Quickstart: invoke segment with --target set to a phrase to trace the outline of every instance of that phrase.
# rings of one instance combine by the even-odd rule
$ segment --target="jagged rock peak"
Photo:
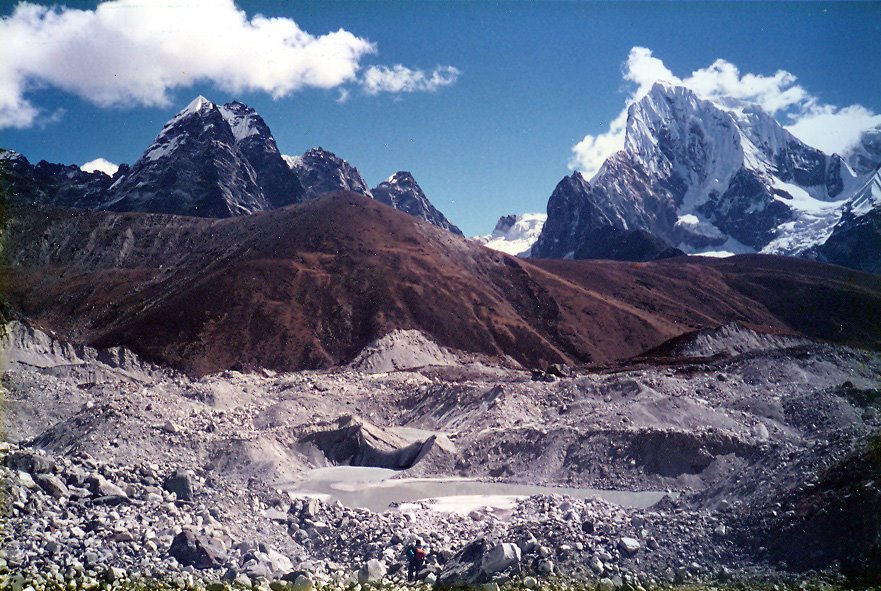
[[[388,178],[386,182],[390,184],[407,185],[412,185],[418,187],[418,185],[412,175],[409,171],[398,171]]]
[[[381,202],[411,215],[425,220],[432,224],[459,235],[463,235],[460,229],[451,223],[428,199],[423,191],[410,172],[406,171],[398,171],[372,190],[374,198]]]
[[[313,198],[325,193],[343,190],[371,196],[369,188],[357,169],[346,161],[335,154],[319,146],[309,149],[301,156],[283,156],[285,161],[289,167],[297,176],[305,189],[307,198]]]

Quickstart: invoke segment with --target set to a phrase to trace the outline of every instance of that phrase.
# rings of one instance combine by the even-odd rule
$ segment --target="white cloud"
[[[798,83],[796,76],[782,69],[771,75],[741,73],[737,66],[719,58],[709,66],[695,71],[685,78],[679,78],[647,48],[633,47],[623,69],[623,78],[635,85],[622,111],[610,124],[606,132],[595,135],[587,135],[573,147],[570,168],[581,170],[589,177],[596,173],[606,158],[616,151],[623,149],[628,106],[646,95],[656,81],[664,81],[688,87],[703,98],[720,100],[730,98],[758,105],[772,115],[786,117],[790,123],[787,128],[803,141],[828,153],[844,151],[858,141],[861,132],[881,122],[881,117],[858,105],[841,108],[823,104]]]
[[[80,166],[80,169],[86,172],[91,172],[98,171],[103,172],[109,176],[113,176],[117,172],[119,165],[113,163],[103,158],[100,157],[85,163]]]
[[[370,66],[364,73],[361,79],[361,83],[364,89],[368,94],[374,95],[384,92],[396,93],[420,91],[434,92],[441,87],[454,84],[460,74],[459,70],[451,66],[438,66],[430,74],[420,70],[414,70],[399,64],[391,67],[385,66]]]
[[[47,7],[27,2],[18,3],[11,15],[0,20],[0,127],[29,127],[46,115],[27,99],[29,91],[52,86],[104,107],[127,105],[167,106],[172,90],[207,81],[232,94],[258,90],[279,98],[308,87],[327,89],[364,82],[359,76],[362,58],[377,51],[374,44],[343,29],[318,36],[305,32],[290,18],[250,17],[231,0],[113,0],[100,3],[94,10]],[[434,89],[455,80],[455,68],[440,68],[430,75],[398,66],[393,68],[373,67],[367,71],[368,89],[391,92],[388,72],[405,72],[411,81],[400,85],[398,92]]]
[[[856,105],[840,108],[825,105],[816,107],[805,114],[786,129],[808,144],[819,147],[829,153],[833,152],[842,154],[857,144],[863,131],[881,125],[881,115],[873,113],[860,105]]]

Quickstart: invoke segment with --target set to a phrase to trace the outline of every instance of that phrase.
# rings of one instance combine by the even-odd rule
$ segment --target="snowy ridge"
[[[228,125],[235,139],[236,143],[238,143],[249,137],[260,133],[258,126],[256,112],[250,108],[241,103],[233,102],[218,108],[221,114]]]
[[[879,168],[855,193],[853,198],[848,205],[848,211],[855,216],[862,216],[877,208],[881,207],[881,168]]]
[[[526,213],[522,214],[514,214],[501,217],[497,223],[492,233],[488,235],[475,237],[474,239],[490,249],[525,258],[530,256],[532,247],[539,236],[547,218],[547,214],[537,213]]]
[[[801,142],[758,106],[727,99],[704,100],[685,87],[659,82],[628,110],[624,149],[610,156],[588,183],[572,175],[560,182],[548,202],[548,219],[533,250],[534,256],[560,258],[591,258],[644,251],[624,245],[611,251],[602,243],[610,238],[627,242],[636,239],[634,232],[646,232],[688,254],[723,255],[754,252],[807,256],[831,237],[846,211],[858,216],[879,206],[864,170],[881,159],[881,130],[866,133],[857,151],[846,158],[826,154]]]

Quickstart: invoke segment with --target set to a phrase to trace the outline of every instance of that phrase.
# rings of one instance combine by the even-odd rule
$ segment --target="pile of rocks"
[[[418,537],[430,551],[418,578],[425,585],[503,584],[514,579],[527,584],[542,578],[566,576],[633,586],[715,577],[723,573],[709,566],[724,558],[717,549],[725,547],[726,516],[685,510],[668,499],[668,507],[646,512],[627,509],[598,500],[580,500],[557,496],[535,496],[520,501],[510,515],[500,516],[490,509],[476,510],[467,515],[439,512],[426,507],[377,513],[315,498],[291,498],[267,489],[230,489],[189,469],[161,470],[154,466],[122,467],[99,462],[83,453],[69,458],[51,456],[44,451],[4,444],[3,475],[8,484],[9,517],[4,533],[2,570],[20,575],[37,586],[73,580],[85,586],[102,581],[121,581],[131,576],[158,577],[183,584],[196,580],[226,582],[248,587],[278,580],[302,590],[314,585],[360,586],[383,580],[405,583],[404,549]],[[231,514],[248,514],[267,539],[257,540],[242,538]],[[239,499],[240,505],[220,511],[213,501],[231,497]],[[695,558],[683,563],[682,556]]]

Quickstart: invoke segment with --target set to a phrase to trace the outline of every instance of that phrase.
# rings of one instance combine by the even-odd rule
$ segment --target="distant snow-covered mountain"
[[[167,122],[152,143],[132,166],[122,165],[112,177],[100,172],[87,172],[75,167],[42,162],[33,166],[22,154],[0,149],[0,173],[7,196],[18,202],[102,210],[151,212],[206,217],[227,217],[254,213],[305,201],[333,191],[349,191],[372,197],[372,193],[356,168],[334,154],[321,148],[312,148],[301,156],[282,155],[268,126],[255,110],[237,101],[218,106],[200,95]],[[431,203],[409,173],[399,173],[380,186],[379,201],[456,233],[461,234]]]
[[[475,237],[477,241],[489,248],[520,257],[530,257],[532,246],[538,238],[547,218],[547,214],[539,213],[525,213],[523,214],[512,214],[501,217],[498,221],[492,233],[488,235]]]
[[[841,155],[828,155],[803,143],[758,107],[734,101],[705,101],[687,88],[658,82],[644,98],[632,104],[628,112],[624,150],[611,155],[590,181],[577,172],[560,182],[548,201],[548,219],[532,251],[533,256],[551,258],[602,258],[637,253],[638,259],[672,255],[671,247],[692,254],[727,254],[752,252],[812,256],[832,235],[871,175],[855,171]],[[865,170],[875,168],[873,139],[870,135],[853,159]]]

